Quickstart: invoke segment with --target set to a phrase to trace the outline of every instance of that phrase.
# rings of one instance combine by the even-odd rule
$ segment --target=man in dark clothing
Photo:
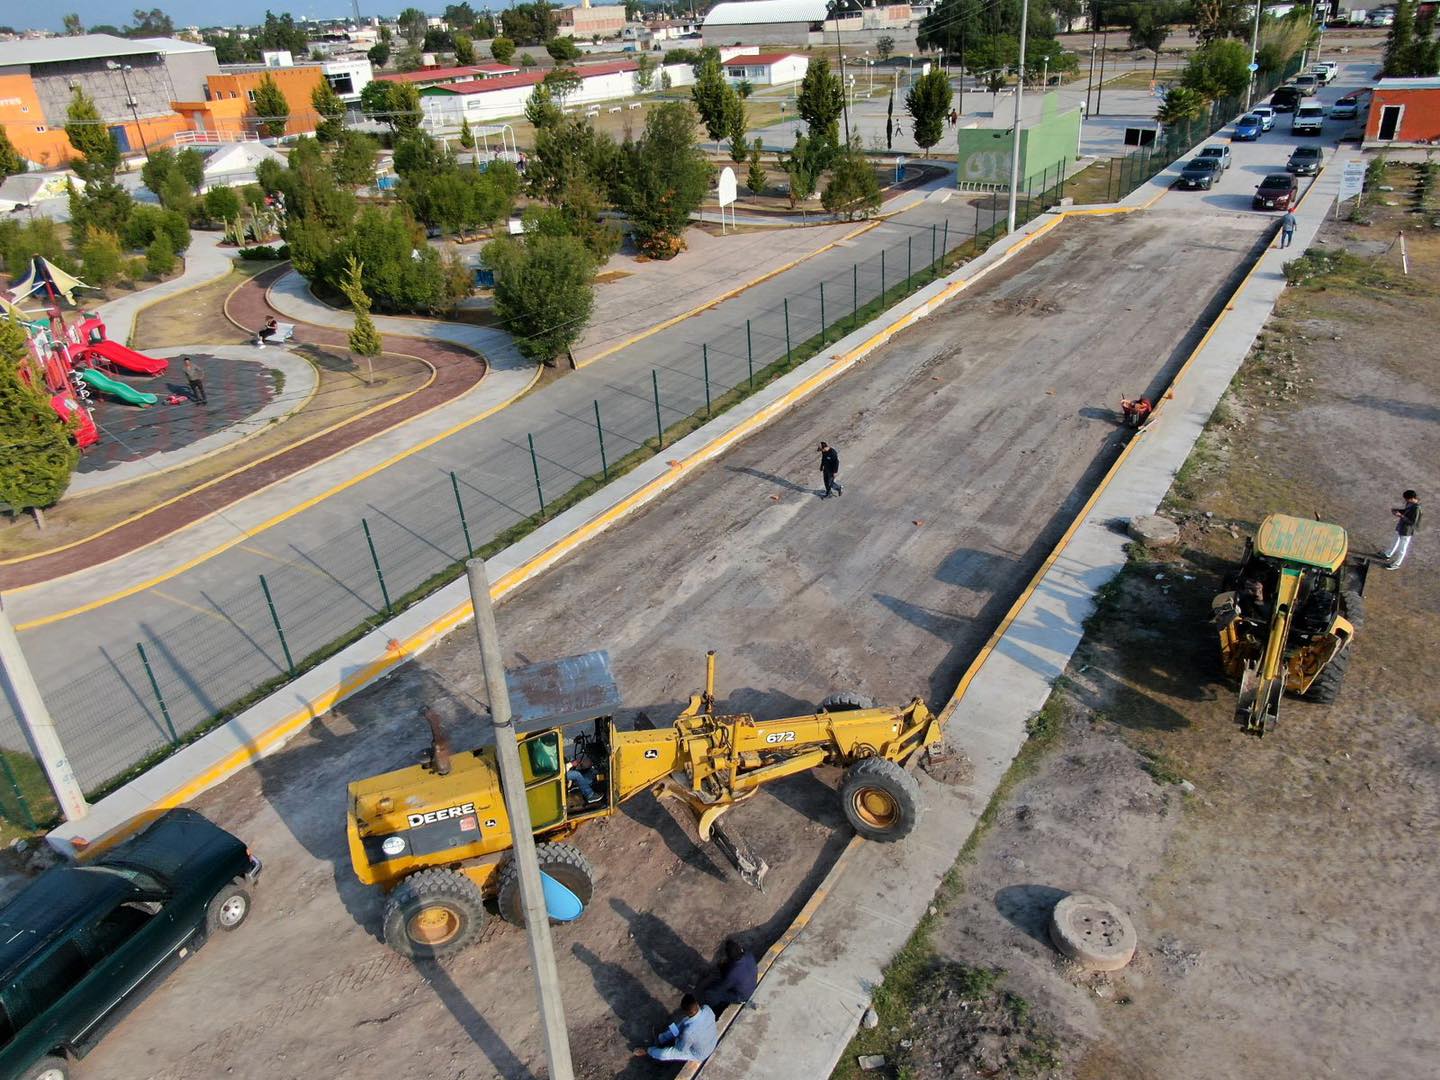
[[[1402,493],[1404,506],[1392,509],[1392,513],[1396,519],[1396,538],[1390,550],[1385,556],[1388,561],[1385,568],[1392,570],[1398,569],[1404,561],[1412,538],[1418,528],[1421,517],[1420,500],[1415,490],[1407,490]]]
[[[837,478],[839,467],[838,453],[825,442],[821,442],[819,446],[820,464],[825,490],[821,498],[828,498],[832,492],[838,496],[843,495],[843,491]]]
[[[757,960],[734,939],[727,939],[724,946],[724,960],[717,971],[713,983],[705,992],[705,999],[717,1013],[730,1004],[745,1004],[754,993],[758,979]]]
[[[208,403],[203,384],[204,375],[202,369],[187,355],[183,360],[183,370],[187,380],[191,397],[196,403],[204,405]]]

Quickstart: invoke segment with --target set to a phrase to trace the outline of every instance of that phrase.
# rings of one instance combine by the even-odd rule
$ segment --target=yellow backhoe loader
[[[708,653],[705,687],[667,727],[619,731],[610,715],[595,714],[619,704],[604,652],[541,663],[508,674],[527,797],[551,919],[564,922],[581,915],[593,896],[593,870],[577,849],[564,842],[583,822],[614,814],[624,801],[646,792],[674,799],[692,813],[700,840],[715,840],[748,882],[760,888],[766,864],[723,828],[720,816],[770,782],[823,765],[846,767],[839,793],[845,814],[858,833],[874,841],[897,841],[911,832],[921,810],[918,784],[901,765],[912,753],[940,742],[939,723],[918,697],[902,708],[884,708],[849,693],[828,697],[814,714],[765,721],[715,713],[714,652]],[[451,754],[435,714],[428,713],[434,739],[426,762],[353,783],[349,787],[348,834],[353,867],[360,881],[390,890],[382,925],[385,942],[405,955],[431,957],[454,953],[474,942],[483,927],[486,899],[493,899],[502,918],[523,925],[517,869],[511,857],[512,837],[493,746]],[[570,763],[578,763],[582,777],[572,777]]]
[[[1253,540],[1247,542],[1245,557],[1212,604],[1225,671],[1240,682],[1236,718],[1245,728],[1263,735],[1275,727],[1282,695],[1286,691],[1319,703],[1331,704],[1338,694],[1348,665],[1354,636],[1363,623],[1363,594],[1369,561],[1349,556],[1347,535],[1340,526],[1281,514],[1267,515]]]

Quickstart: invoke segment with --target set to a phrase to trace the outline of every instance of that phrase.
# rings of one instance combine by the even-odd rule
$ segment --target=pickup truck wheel
[[[581,916],[590,903],[594,888],[594,870],[582,854],[570,845],[562,843],[544,843],[537,845],[536,852],[541,871],[571,892],[579,902]],[[518,867],[513,858],[507,861],[500,874],[497,896],[497,909],[505,920],[517,926],[525,926],[525,921],[520,893]],[[563,920],[552,917],[550,921],[553,926],[577,920],[577,916]]]
[[[416,958],[435,958],[459,952],[475,942],[483,929],[485,914],[483,896],[478,886],[469,878],[457,871],[446,869],[428,869],[413,874],[401,881],[388,897],[383,918],[384,941],[401,954]]]
[[[844,812],[856,832],[864,838],[880,842],[895,842],[907,836],[914,828],[920,815],[921,799],[917,780],[899,765],[884,758],[872,757],[856,762],[845,774],[840,790]]]
[[[50,1056],[45,1058],[31,1066],[29,1070],[19,1074],[17,1080],[69,1080],[70,1074],[68,1064],[63,1058]]]
[[[207,930],[212,933],[219,930],[234,931],[246,920],[251,907],[251,897],[248,887],[243,883],[236,881],[229,884],[213,897],[208,906],[206,916]]]

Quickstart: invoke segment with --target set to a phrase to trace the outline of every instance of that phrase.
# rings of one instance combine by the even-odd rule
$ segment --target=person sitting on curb
[[[680,1009],[681,1018],[670,1025],[656,1037],[654,1045],[647,1048],[636,1048],[633,1056],[642,1057],[647,1055],[656,1060],[667,1061],[690,1061],[703,1062],[713,1053],[718,1042],[718,1035],[714,1013],[709,1006],[702,1006],[694,996],[687,993],[682,997]]]
[[[732,937],[724,942],[724,957],[704,995],[707,1003],[718,1013],[731,1004],[743,1005],[749,1002],[755,991],[758,979],[757,959]]]

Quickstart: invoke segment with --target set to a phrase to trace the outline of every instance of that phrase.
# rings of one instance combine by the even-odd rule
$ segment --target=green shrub
[[[92,286],[103,287],[113,283],[121,276],[123,259],[119,238],[112,232],[91,226],[87,228],[79,250],[83,277]]]
[[[176,262],[176,257],[171,246],[168,236],[164,233],[159,233],[146,249],[145,264],[150,274],[158,278],[163,277],[174,270]]]

